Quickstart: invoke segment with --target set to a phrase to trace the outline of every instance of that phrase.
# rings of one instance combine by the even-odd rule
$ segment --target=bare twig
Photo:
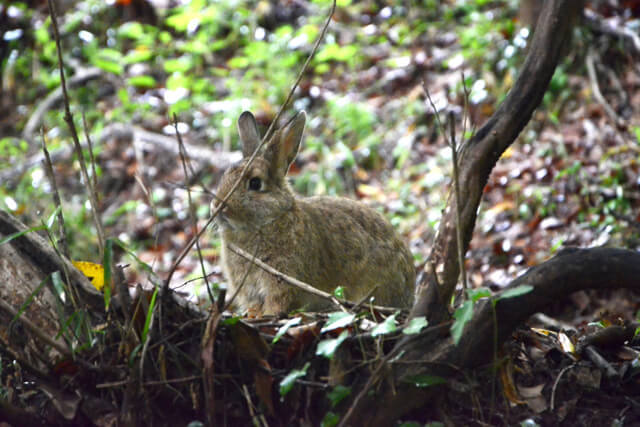
[[[20,320],[20,322],[36,336],[41,340],[54,348],[63,355],[67,357],[73,357],[71,350],[54,340],[39,327],[26,318],[23,314],[18,313],[12,306],[0,298],[0,308],[12,316]]]
[[[97,187],[97,175],[95,165],[95,160],[93,152],[92,142],[88,129],[85,112],[82,112],[83,128],[86,140],[92,172],[92,182],[91,180],[92,187],[88,187],[94,191],[94,196],[97,200],[98,196],[96,191]]]
[[[207,321],[205,330],[202,336],[200,346],[200,355],[202,363],[202,375],[204,399],[204,404],[209,425],[215,425],[213,413],[215,413],[216,401],[214,392],[215,384],[214,378],[219,376],[214,377],[215,371],[214,355],[215,345],[215,340],[220,320],[222,319],[221,311],[217,304],[212,304],[209,318]]]
[[[555,396],[558,384],[559,384],[560,380],[565,373],[570,369],[576,366],[576,364],[572,364],[572,365],[567,366],[560,371],[554,382],[550,399],[550,410],[552,411],[554,410],[555,402]]]
[[[464,254],[461,225],[461,202],[459,176],[458,151],[455,135],[455,118],[453,112],[449,112],[450,136],[450,146],[452,153],[453,177],[456,205],[456,234],[458,250],[458,259],[461,275],[461,279],[464,289],[468,289],[468,285],[464,263]]]
[[[88,174],[77,131],[70,110],[70,104],[66,86],[64,71],[64,62],[63,62],[61,45],[54,3],[53,0],[48,0],[48,5],[52,23],[56,45],[59,64],[58,63],[65,110],[65,114],[64,119],[69,128],[81,168],[83,177],[87,185],[91,187],[91,181]],[[105,237],[102,225],[98,213],[98,205],[93,191],[89,190],[89,198],[92,209],[92,213],[98,236],[98,242],[100,255],[100,259],[102,259],[104,252]]]
[[[634,50],[637,55],[640,54],[640,36],[631,29],[623,25],[613,25],[600,15],[589,9],[584,9],[584,16],[587,24],[599,31],[616,36],[629,41]]]
[[[588,74],[591,85],[594,98],[603,108],[608,117],[612,120],[617,127],[626,127],[626,121],[620,118],[605,98],[601,92],[595,68],[595,64],[596,54],[594,48],[590,47],[585,60]]]
[[[59,231],[58,244],[64,256],[69,258],[69,251],[66,239],[66,230],[59,191],[58,190],[52,163],[46,146],[46,142],[44,132],[41,133],[42,141],[42,148],[44,156],[43,164],[53,192],[53,198],[54,204],[58,210],[57,215]]]
[[[191,190],[189,186],[189,173],[187,165],[187,155],[178,126],[177,118],[175,114],[173,116],[173,122],[179,147],[180,158],[183,169],[185,189],[187,193],[189,214],[192,220],[192,232],[194,235],[198,235],[198,230],[197,217],[191,194]],[[207,291],[210,299],[212,303],[215,303],[215,299],[208,278],[200,246],[200,240],[196,239],[195,244],[203,278],[205,282]]]
[[[606,378],[611,380],[616,378],[619,376],[617,371],[613,367],[597,350],[594,345],[587,345],[583,350],[584,354],[593,362],[595,366],[599,368],[604,373]]]
[[[467,122],[469,118],[469,103],[470,93],[469,89],[466,84],[465,76],[464,71],[461,71],[461,79],[463,91],[464,103],[463,111],[462,134],[462,140],[466,139],[467,131]],[[471,134],[468,139],[472,138],[475,132],[475,127],[472,122],[471,130]]]
[[[423,91],[424,91],[428,101],[434,112],[435,117],[438,128],[443,134],[446,140],[446,130],[443,125],[441,121],[440,122],[439,112],[433,100],[432,99],[429,91],[425,81],[423,79],[422,84]]]
[[[365,385],[355,398],[347,411],[340,421],[337,427],[344,427],[349,425],[348,422],[361,401],[368,393],[380,376],[381,372],[390,360],[398,354],[402,347],[402,344],[394,347],[378,364],[374,371],[371,374]]]
[[[243,275],[242,279],[232,295],[227,301],[218,301],[218,305],[222,305],[221,312],[225,311],[231,307],[235,299],[239,294],[239,293],[245,284],[251,270],[255,265],[255,263],[250,263],[247,268]],[[252,258],[255,259],[260,248],[260,245],[256,245]]]
[[[253,402],[251,400],[250,394],[246,384],[242,384],[243,395],[247,402],[248,410],[249,408],[249,413],[253,421],[254,426],[258,426],[267,427],[268,425],[265,420],[261,417],[257,416],[255,411]]]
[[[343,304],[334,296],[326,292],[320,290],[306,283],[285,274],[268,265],[259,259],[233,244],[229,242],[226,244],[231,251],[253,263],[262,269],[291,285],[292,285],[309,293],[329,301],[345,312],[347,311]]]
[[[464,269],[464,251],[462,243],[462,233],[460,220],[461,212],[460,194],[458,162],[458,153],[455,138],[455,123],[453,111],[449,113],[450,133],[450,139],[446,135],[446,130],[440,119],[439,114],[424,80],[422,83],[423,89],[434,112],[438,128],[440,129],[452,150],[453,175],[454,189],[454,194],[456,202],[456,237],[458,249],[458,262],[460,265],[462,282],[465,289],[467,289],[466,273]],[[463,86],[465,89],[465,99],[466,97],[466,86],[464,82],[464,73],[463,75]]]
[[[336,8],[336,0],[333,0],[332,6],[323,28],[316,41],[310,53],[302,67],[295,82],[290,91],[285,101],[281,106],[279,110],[260,143],[252,155],[245,164],[237,180],[212,214],[201,230],[190,240],[177,257],[167,276],[164,283],[164,288],[168,288],[171,278],[178,266],[196,242],[206,230],[220,211],[225,206],[226,202],[232,195],[241,182],[250,166],[263,146],[271,135],[276,124],[282,113],[289,103],[295,90],[298,86],[311,60],[314,56],[321,42],[325,37],[328,27]]]

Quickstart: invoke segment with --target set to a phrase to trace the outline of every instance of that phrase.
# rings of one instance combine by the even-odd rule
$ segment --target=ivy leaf
[[[461,337],[464,327],[471,319],[473,315],[473,302],[470,300],[466,300],[460,307],[455,310],[454,315],[455,320],[451,328],[451,332],[454,343],[457,345]]]
[[[468,295],[471,300],[471,301],[476,302],[480,299],[482,298],[486,298],[491,296],[491,292],[488,288],[484,287],[480,287],[482,288],[472,289],[468,290]]]
[[[301,317],[295,317],[291,319],[290,319],[281,327],[279,329],[272,341],[272,344],[274,344],[287,332],[290,327],[298,325],[301,321]]]
[[[294,384],[297,379],[305,376],[310,365],[310,362],[306,362],[302,369],[290,371],[283,379],[280,383],[279,391],[281,396],[284,397],[292,389]]]
[[[497,296],[497,300],[505,299],[510,298],[516,297],[533,291],[533,286],[529,285],[521,285],[516,287],[507,289],[503,292]]]
[[[351,394],[351,388],[342,385],[338,385],[326,395],[331,402],[331,406],[334,407]]]
[[[346,329],[335,339],[326,339],[319,342],[316,351],[316,355],[321,355],[327,357],[328,359],[332,359],[336,350],[344,340],[348,337],[349,333]]]
[[[330,411],[325,414],[325,415],[321,423],[321,427],[333,427],[337,425],[340,419],[339,415],[331,411]]]
[[[329,314],[327,322],[321,330],[321,334],[322,333],[336,329],[345,327],[351,324],[355,319],[355,314],[344,312],[334,312]]]
[[[398,313],[397,312],[390,316],[383,322],[374,327],[371,333],[373,337],[386,334],[391,333],[397,330],[397,325],[396,327],[395,319]]]
[[[412,319],[407,326],[405,326],[403,330],[403,334],[408,335],[416,334],[420,332],[424,327],[428,326],[428,322],[424,316],[420,316]]]

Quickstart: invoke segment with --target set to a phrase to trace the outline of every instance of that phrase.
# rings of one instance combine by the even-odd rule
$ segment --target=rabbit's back
[[[315,260],[313,267],[306,272],[312,285],[329,292],[338,286],[344,286],[346,296],[349,300],[356,301],[364,297],[377,287],[373,294],[376,304],[407,307],[412,303],[414,288],[415,272],[411,255],[389,222],[379,213],[363,204],[346,198],[317,196],[317,197],[296,199],[305,226],[304,239],[306,248],[298,248],[295,252],[305,252],[308,257]]]

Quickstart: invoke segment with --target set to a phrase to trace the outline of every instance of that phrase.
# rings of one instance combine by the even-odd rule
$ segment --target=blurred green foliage
[[[312,110],[299,161],[305,166],[294,176],[295,189],[302,194],[359,194],[359,186],[372,176],[383,189],[376,203],[404,233],[425,222],[435,228],[446,198],[443,192],[451,173],[448,149],[429,150],[429,155],[416,149],[428,147],[441,132],[422,97],[405,93],[439,72],[455,73],[463,63],[472,107],[499,103],[514,83],[530,34],[515,21],[518,1],[463,1],[411,0],[403,3],[340,0],[328,33],[302,79],[291,108]],[[90,132],[96,134],[109,123],[166,123],[174,113],[188,128],[227,150],[239,148],[234,123],[244,109],[261,112],[263,125],[276,115],[321,29],[332,1],[314,0],[301,6],[294,2],[279,4],[262,0],[195,0],[158,12],[157,26],[123,19],[114,5],[98,0],[83,0],[73,3],[60,20],[67,77],[86,67],[96,66],[106,73],[108,81],[91,81],[70,91],[72,112],[78,129],[82,129],[81,113],[85,112]],[[50,18],[22,2],[11,2],[32,27],[27,38],[9,42],[9,49],[20,53],[3,57],[0,70],[18,84],[14,84],[16,104],[30,110],[60,84],[56,48]],[[48,186],[29,171],[10,188],[0,186],[0,208],[16,211],[22,206],[36,205],[35,213],[51,209]],[[570,61],[557,68],[544,99],[548,119],[556,124],[571,93],[569,86]],[[20,161],[39,149],[18,137],[26,122],[27,113],[15,123],[14,135],[0,138],[0,168]],[[529,196],[518,196],[517,215],[525,219],[552,214],[557,209],[548,188],[536,188]],[[610,213],[630,210],[624,173],[614,173],[600,179],[599,184],[614,191],[597,209]],[[79,198],[68,217],[80,252],[93,243],[90,220]],[[61,110],[56,107],[43,117],[48,146],[53,149],[66,145],[69,137]],[[110,211],[109,223],[114,223],[138,208],[133,202]],[[456,78],[448,96],[453,103],[464,104],[462,85]],[[573,164],[559,173],[557,179],[581,178],[581,164]],[[154,211],[161,220],[176,214],[166,199]],[[422,52],[430,64],[412,76],[411,69]],[[546,151],[535,156],[567,155]],[[213,186],[210,177],[204,177],[205,184]],[[634,130],[640,144],[640,128]],[[98,155],[102,147],[93,147]]]

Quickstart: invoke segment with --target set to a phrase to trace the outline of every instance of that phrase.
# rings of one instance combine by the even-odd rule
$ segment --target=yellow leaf
[[[575,347],[571,340],[567,335],[562,332],[558,332],[558,339],[561,347],[564,352],[567,353],[575,354]]]
[[[79,270],[89,279],[91,283],[97,290],[101,291],[104,286],[104,269],[102,265],[90,262],[82,261],[72,261],[72,264]]]
[[[515,206],[513,202],[511,201],[502,201],[491,207],[491,208],[487,209],[487,212],[496,215],[503,212],[513,209]]]
[[[507,159],[513,156],[514,150],[511,145],[502,153],[501,158],[502,159]]]
[[[556,336],[557,334],[556,332],[544,329],[535,328],[531,328],[532,332],[533,330],[534,332],[544,336]]]
[[[378,201],[382,202],[386,200],[386,197],[383,191],[378,187],[373,186],[366,184],[360,184],[357,188],[357,192],[360,196],[369,198]]]

